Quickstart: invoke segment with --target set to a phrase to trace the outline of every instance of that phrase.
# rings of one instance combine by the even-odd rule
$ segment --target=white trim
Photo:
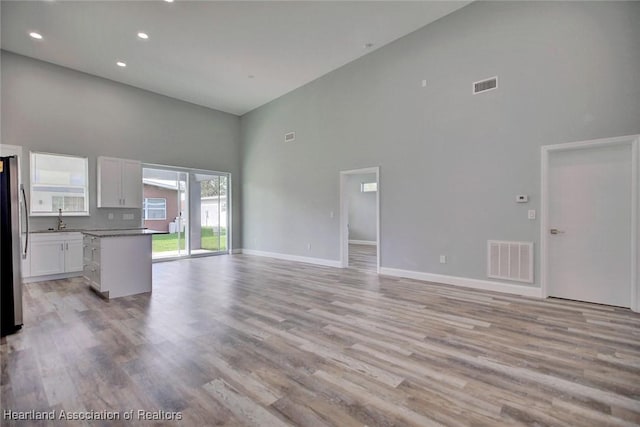
[[[243,253],[243,249],[241,248],[236,248],[238,249],[233,249],[230,251],[228,252],[231,254],[241,254]]]
[[[0,144],[0,156],[9,156],[16,155],[19,157],[23,156],[22,155],[22,146],[4,144]]]
[[[541,298],[541,288],[533,286],[529,286],[492,281],[444,275],[383,267],[379,273],[385,275],[413,279],[422,281],[438,283],[489,291],[506,293],[529,297]]]
[[[348,175],[354,175],[372,173],[376,174],[377,189],[376,193],[376,260],[376,271],[380,275],[381,267],[381,251],[380,247],[381,237],[380,197],[381,192],[380,169],[379,166],[350,170],[340,171],[340,187],[339,191],[340,199],[340,228],[339,232],[340,244],[340,259],[337,267],[344,268],[348,267],[348,243],[349,243],[347,226],[348,222],[348,217],[346,187],[346,180]]]
[[[341,268],[340,261],[336,260],[324,259],[312,257],[307,257],[287,254],[271,252],[260,251],[251,249],[242,249],[242,254],[250,255],[273,258],[290,261],[300,262],[305,263],[325,266],[339,268]]]
[[[542,298],[548,297],[548,236],[546,232],[548,228],[549,214],[548,198],[549,194],[548,182],[549,156],[550,152],[573,150],[607,146],[615,144],[630,144],[632,151],[632,181],[631,185],[632,191],[631,215],[632,215],[631,233],[635,238],[631,238],[631,284],[630,307],[632,311],[640,312],[640,296],[638,290],[638,281],[637,277],[638,259],[637,253],[638,237],[638,193],[639,189],[638,182],[638,147],[640,143],[640,135],[629,135],[625,136],[542,146],[541,151],[541,226],[540,233],[541,237],[540,276]]]
[[[351,239],[347,242],[350,244],[366,245],[370,245],[372,246],[376,245],[376,241],[358,240],[351,240]]]

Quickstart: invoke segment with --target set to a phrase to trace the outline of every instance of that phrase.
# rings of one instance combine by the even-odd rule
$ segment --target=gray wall
[[[380,165],[381,229],[381,265],[388,267],[482,279],[486,277],[486,239],[523,240],[539,243],[539,220],[527,220],[527,209],[540,209],[540,146],[640,132],[640,2],[476,2],[356,61],[241,117],[243,142],[243,248],[338,260],[339,252],[339,171]],[[482,95],[471,95],[472,81],[499,75],[499,89]],[[283,143],[284,133],[296,130],[296,142]],[[516,194],[529,194],[529,204],[515,204]],[[447,254],[448,264],[439,264],[439,254]]]
[[[357,175],[348,175],[346,185],[348,204],[349,239],[373,242],[376,242],[376,227],[377,223],[376,218],[376,192],[361,192],[361,184],[365,182],[376,182],[376,174],[359,174]]]
[[[233,219],[235,226],[233,230],[234,247],[240,246],[240,207],[239,186],[240,166],[240,122],[237,116],[198,106],[44,62],[2,51],[1,75],[2,93],[2,144],[21,145],[26,156],[29,150],[85,156],[89,156],[90,198],[90,217],[65,217],[68,227],[99,227],[140,226],[140,210],[96,209],[96,157],[100,155],[134,159],[150,163],[231,172],[233,181]],[[33,229],[45,229],[55,224],[55,218],[31,218]],[[122,220],[122,212],[136,213],[133,221]],[[23,177],[28,185],[28,162],[26,160]],[[114,220],[107,220],[109,211],[116,214]]]

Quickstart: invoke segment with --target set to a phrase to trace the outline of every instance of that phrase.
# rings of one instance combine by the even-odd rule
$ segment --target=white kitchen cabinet
[[[104,232],[93,232],[84,235],[84,266],[83,275],[88,284],[105,298],[114,298],[148,292],[152,291],[151,244],[151,235],[133,231],[106,231]]]
[[[53,233],[34,233],[30,234],[30,242],[28,250],[28,256],[30,267],[30,278],[37,278],[41,276],[50,276],[68,273],[67,278],[82,271],[82,237],[81,233],[73,232],[55,232]]]
[[[36,241],[31,241],[31,246],[30,250],[31,254],[31,276],[41,276],[64,273],[65,269],[65,265],[64,252],[62,248],[63,243],[60,241],[52,240]]]
[[[98,189],[97,208],[142,208],[142,167],[141,162],[133,160],[104,157],[100,156],[97,161],[97,174],[98,178],[97,183]]]
[[[67,240],[65,243],[65,272],[78,272],[83,270],[83,242],[81,238]]]

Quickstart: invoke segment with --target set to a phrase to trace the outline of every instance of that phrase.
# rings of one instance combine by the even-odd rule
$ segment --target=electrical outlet
[[[134,214],[130,213],[126,213],[122,215],[122,219],[125,220],[133,220],[134,218]]]
[[[423,87],[426,87],[427,85],[427,80],[425,80],[423,79],[421,83],[422,88]]]
[[[535,220],[536,218],[536,211],[534,210],[528,210],[528,219],[531,220]]]
[[[109,220],[113,220],[114,218],[114,214],[110,212],[109,214],[108,212],[108,218]]]
[[[330,215],[329,213],[330,218],[334,218],[334,211],[330,211]]]
[[[447,258],[446,255],[440,255],[440,263],[442,264],[446,264],[447,260],[445,259]]]
[[[311,249],[311,245],[309,242],[307,245],[307,250],[310,251]]]

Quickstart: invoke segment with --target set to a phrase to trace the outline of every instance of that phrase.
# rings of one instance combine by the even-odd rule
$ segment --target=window
[[[166,198],[145,198],[143,206],[144,216],[144,220],[166,220]]]
[[[30,206],[30,214],[36,216],[52,216],[57,215],[60,208],[65,215],[89,215],[88,202],[88,161],[86,157],[30,152],[31,173],[30,194],[31,201]]]
[[[364,183],[365,182],[361,183],[361,192],[376,192],[377,190],[377,182],[372,182]]]

